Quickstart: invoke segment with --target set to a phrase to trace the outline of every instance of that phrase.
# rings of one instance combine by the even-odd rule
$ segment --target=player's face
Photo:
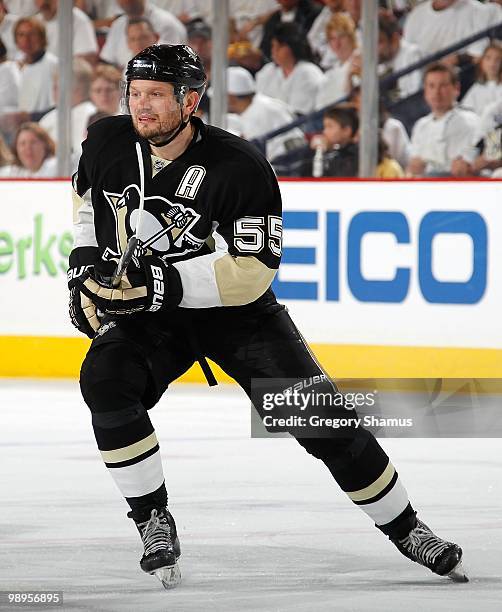
[[[147,80],[134,80],[130,83],[129,92],[129,106],[134,127],[139,135],[153,141],[157,138],[163,140],[174,130],[178,127],[180,120],[180,110],[174,96],[173,84]]]

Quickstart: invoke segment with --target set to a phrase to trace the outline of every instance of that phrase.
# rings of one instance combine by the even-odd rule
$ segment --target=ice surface
[[[182,385],[172,388],[151,414],[160,441],[171,506],[181,537],[183,582],[177,589],[166,592],[155,578],[140,572],[141,544],[133,524],[125,515],[127,508],[97,453],[87,410],[80,397],[77,383],[9,381],[0,381],[0,590],[64,590],[64,610],[159,612],[338,611],[480,611],[502,609],[502,445],[500,439],[431,439],[383,440],[420,515],[437,533],[463,546],[466,566],[472,580],[467,584],[453,584],[406,560],[372,525],[369,519],[341,493],[326,469],[291,439],[251,439],[249,435],[249,407],[247,398],[237,388],[220,386],[216,389]]]

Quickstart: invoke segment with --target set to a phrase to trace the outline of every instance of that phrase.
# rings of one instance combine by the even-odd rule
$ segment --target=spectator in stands
[[[272,41],[275,35],[276,29],[279,25],[294,23],[296,24],[303,37],[305,37],[312,26],[313,22],[321,11],[321,7],[311,0],[276,0],[280,6],[279,10],[275,11],[265,22],[263,28],[263,35],[260,48],[266,58],[271,58],[273,61],[272,48]]]
[[[81,142],[85,138],[89,119],[96,112],[96,108],[90,100],[90,87],[93,74],[93,70],[90,64],[81,58],[73,58],[73,75],[71,105],[71,120],[72,132],[71,137],[72,153],[79,154],[81,150]],[[54,109],[40,119],[40,124],[49,134],[53,140],[57,143],[58,110]],[[54,81],[54,94],[56,98],[58,94],[59,80],[56,74]]]
[[[283,102],[256,92],[255,82],[251,74],[244,67],[228,67],[227,74],[228,108],[229,112],[240,116],[241,124],[241,133],[244,138],[251,140],[294,121],[294,115]],[[292,148],[304,145],[305,141],[303,133],[298,127],[274,138],[267,142],[266,153],[268,159],[272,159],[286,152]]]
[[[404,37],[406,41],[417,45],[424,56],[431,54],[489,27],[493,24],[493,13],[491,8],[476,0],[426,0],[416,5],[406,18],[404,25]],[[473,57],[480,57],[489,40],[485,38],[468,46],[465,51]],[[452,64],[457,62],[457,54],[449,60]],[[500,19],[497,20],[502,22],[502,10],[499,9]]]
[[[400,28],[396,19],[387,12],[381,14],[379,18],[379,34],[378,47],[379,71],[381,76],[401,70],[420,60],[422,57],[420,50],[417,45],[411,43],[401,38]],[[421,87],[422,77],[420,69],[413,72],[400,78],[393,88],[393,96],[390,96],[395,100],[402,98],[407,97],[417,92]]]
[[[19,16],[11,13],[7,11],[4,0],[0,0],[0,37],[7,50],[7,58],[11,60],[16,59],[17,51],[14,35],[14,28]]]
[[[13,61],[7,59],[7,50],[0,37],[0,114],[8,112],[13,112],[17,111],[18,107],[19,86],[20,78],[19,70],[17,64]]]
[[[461,101],[462,106],[470,109],[480,116],[488,105],[502,98],[502,47],[500,43],[494,41],[484,50],[477,68],[477,80],[467,92]]]
[[[160,43],[177,44],[182,44],[186,42],[186,30],[183,24],[173,14],[157,7],[147,0],[116,0],[125,14],[120,16],[112,23],[105,43],[101,51],[100,57],[104,62],[113,64],[122,69],[124,68],[131,57],[131,53],[127,45],[127,39],[126,32],[128,20],[145,16],[154,26],[159,35]]]
[[[266,64],[256,75],[257,91],[271,97],[280,99],[287,104],[298,114],[307,114],[314,109],[318,89],[323,79],[323,74],[320,68],[312,62],[312,54],[304,33],[296,23],[280,23],[272,35],[271,48],[273,63]]]
[[[203,63],[208,79],[210,80],[212,49],[212,29],[204,20],[197,18],[190,21],[186,24],[188,44],[197,54]]]
[[[97,61],[98,46],[95,32],[91,21],[87,15],[77,7],[73,7],[73,30],[72,34],[73,48],[73,55],[81,57],[93,64]],[[48,44],[48,50],[55,55],[58,56],[58,25],[57,18],[58,0],[35,0],[40,13],[36,16],[42,20],[46,28]]]
[[[344,11],[344,0],[325,0],[325,5],[320,13],[315,20],[308,33],[308,41],[313,51],[319,58],[319,64],[325,70],[330,68],[337,62],[337,57],[332,48],[329,44],[326,32],[326,28],[331,18],[336,14]]]
[[[411,145],[409,136],[403,123],[398,119],[390,115],[382,100],[380,100],[379,111],[379,130],[384,141],[388,148],[389,154],[392,159],[395,159],[402,168],[406,168],[409,162]],[[355,87],[351,93],[350,101],[360,113],[361,103],[361,92],[359,87]]]
[[[31,122],[22,124],[17,131],[14,141],[14,159],[12,164],[4,167],[0,168],[0,177],[7,178],[29,178],[52,177],[56,176],[57,172],[57,165],[55,156],[55,146],[54,142],[43,128],[37,123]]]
[[[502,97],[498,101],[493,102],[487,106],[481,116],[479,130],[474,140],[478,154],[473,164],[473,173],[488,176],[493,175],[494,171],[500,172],[502,165]]]
[[[424,77],[424,97],[431,110],[430,114],[418,120],[413,128],[411,140],[412,145],[410,161],[407,170],[410,175],[415,176],[431,175],[442,176],[466,176],[472,172],[471,165],[476,155],[473,142],[479,123],[478,119],[473,112],[459,108],[456,103],[459,92],[459,81],[454,69],[443,64],[438,63],[430,65],[426,70]]]
[[[391,156],[388,145],[383,136],[381,130],[379,130],[378,145],[378,164],[375,171],[375,177],[388,179],[393,178],[403,178],[405,174],[400,164]]]
[[[128,21],[126,33],[127,33],[127,45],[133,57],[146,48],[157,43],[159,39],[159,35],[158,35],[149,19],[142,17],[132,18]]]
[[[313,154],[304,166],[302,176],[358,177],[358,151],[357,136],[359,128],[358,110],[350,104],[342,104],[326,110],[323,115],[323,131],[321,135],[312,139],[311,147],[316,150],[317,155]],[[322,152],[321,168],[315,169],[315,163],[320,161],[318,155]]]
[[[0,133],[0,178],[2,175],[1,173],[3,168],[12,164],[14,160],[14,157],[10,149],[4,139]]]
[[[99,112],[99,117],[118,115],[120,111],[120,101],[121,95],[120,84],[122,76],[119,70],[110,65],[100,65],[95,68],[91,81],[90,92],[90,99],[96,109],[96,113],[88,119],[90,124],[97,120],[97,115]]]
[[[36,121],[54,106],[54,101],[52,87],[52,79],[57,69],[57,58],[46,50],[47,43],[44,25],[35,16],[18,19],[14,31],[15,41],[22,58],[19,63],[20,73],[18,108],[17,112],[5,113],[0,117],[0,129],[10,141],[20,124],[32,120]]]
[[[326,27],[326,33],[329,44],[337,59],[333,66],[324,75],[316,99],[316,108],[321,108],[336,102],[341,98],[348,95],[352,88],[351,77],[355,59],[359,54],[354,22],[349,15],[342,13],[336,13],[331,18]]]

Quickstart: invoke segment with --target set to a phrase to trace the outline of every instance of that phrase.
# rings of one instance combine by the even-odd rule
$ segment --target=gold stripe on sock
[[[147,437],[135,443],[125,447],[113,450],[104,451],[100,451],[103,459],[107,463],[116,463],[132,459],[152,449],[158,443],[155,432],[154,432]]]
[[[383,472],[373,483],[366,487],[356,491],[346,493],[352,501],[357,502],[366,500],[376,496],[390,483],[395,472],[395,468],[389,461],[388,465]]]

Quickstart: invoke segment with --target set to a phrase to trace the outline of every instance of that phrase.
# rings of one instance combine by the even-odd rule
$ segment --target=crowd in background
[[[358,175],[360,90],[362,61],[361,0],[230,0],[227,129],[251,141],[314,111],[323,111],[322,123],[311,120],[267,140],[263,150],[279,175],[351,177]],[[486,37],[407,74],[380,91],[378,162],[374,175],[383,178],[434,176],[498,176],[502,171],[502,47],[495,35]],[[200,55],[211,81],[212,22],[212,0],[75,0],[73,11],[73,81],[71,94],[72,148],[75,163],[89,125],[103,117],[120,113],[120,86],[128,60],[144,48],[155,43],[188,44]],[[0,0],[0,177],[56,177],[58,66],[57,0]],[[383,78],[484,29],[502,24],[502,2],[473,0],[381,0],[379,4],[378,71]],[[207,121],[212,96],[210,86],[197,111]]]

